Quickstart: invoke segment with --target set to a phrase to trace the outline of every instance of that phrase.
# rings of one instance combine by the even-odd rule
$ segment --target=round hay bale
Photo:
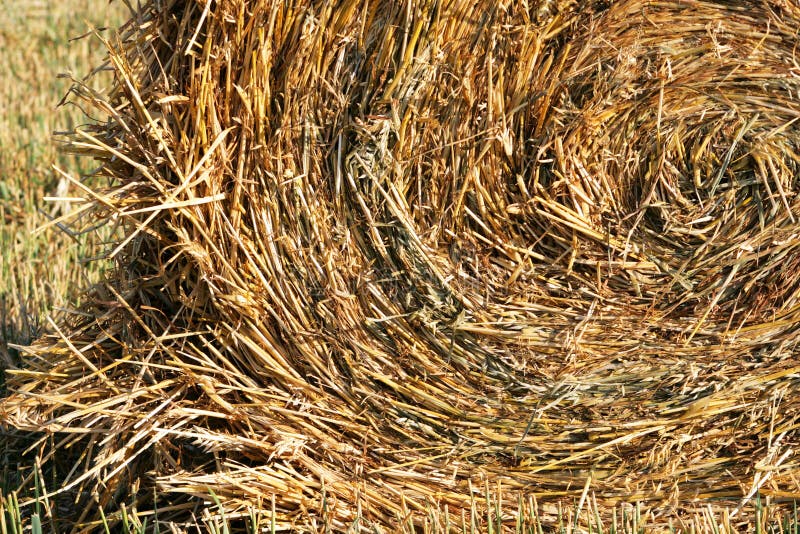
[[[509,503],[522,494],[548,500],[581,495],[587,483],[602,504],[643,500],[667,516],[711,498],[745,502],[758,491],[776,497],[797,495],[798,397],[798,181],[800,170],[800,73],[797,60],[800,7],[782,0],[648,2],[643,0],[484,3],[226,0],[214,2],[150,2],[136,12],[109,53],[117,82],[108,97],[84,91],[80,96],[110,119],[74,132],[71,148],[100,160],[111,187],[89,193],[97,220],[123,224],[127,236],[109,250],[117,268],[70,322],[29,349],[28,369],[11,372],[0,414],[19,429],[65,432],[60,447],[86,447],[80,465],[65,477],[63,487],[105,508],[133,499],[141,509],[152,495],[218,496],[227,518],[262,509],[286,528],[309,529],[323,521],[342,529],[355,522],[396,527],[400,519],[422,525],[429,509],[470,510],[478,487]],[[172,501],[161,517],[186,518],[192,510]],[[94,508],[88,505],[78,523],[90,521]]]

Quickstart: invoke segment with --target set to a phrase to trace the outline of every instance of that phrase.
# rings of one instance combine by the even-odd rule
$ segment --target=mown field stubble
[[[56,107],[72,85],[71,76],[82,77],[103,59],[106,51],[99,41],[86,38],[73,40],[92,29],[123,22],[122,10],[101,0],[49,1],[1,0],[0,5],[0,181],[0,367],[4,370],[21,366],[23,358],[15,347],[27,344],[48,329],[46,316],[59,318],[62,308],[79,306],[81,289],[98,279],[105,264],[88,261],[104,239],[112,235],[109,229],[74,237],[54,227],[44,227],[76,206],[67,202],[47,202],[46,197],[70,197],[76,193],[52,167],[56,165],[78,176],[90,169],[93,164],[59,152],[54,132],[69,130],[89,119],[75,106]],[[22,510],[23,517],[11,518],[8,497],[33,470],[36,454],[21,455],[40,436],[22,435],[0,421],[0,480],[2,533],[20,531],[23,522],[30,529],[30,510]],[[99,88],[111,81],[110,74],[100,75],[90,84]],[[5,394],[5,372],[0,375],[0,391]]]
[[[88,258],[88,245],[96,236],[89,234],[77,239],[53,227],[45,231],[35,232],[51,220],[64,214],[74,207],[67,202],[46,202],[45,197],[68,197],[77,193],[53,168],[54,164],[77,175],[89,170],[93,164],[59,152],[53,132],[69,130],[89,119],[75,106],[56,107],[73,83],[68,76],[83,77],[104,58],[105,52],[100,42],[90,38],[70,40],[85,34],[92,28],[122,23],[122,10],[103,1],[75,0],[71,2],[3,0],[0,4],[0,171],[0,317],[2,324],[0,334],[0,355],[6,365],[12,362],[17,352],[8,350],[7,343],[28,343],[41,332],[46,313],[75,302],[80,290],[100,267],[89,263],[81,266],[80,261]],[[111,81],[110,74],[98,76],[92,83],[97,89]]]
[[[154,0],[134,4],[19,4],[0,28],[5,66],[3,152],[3,333],[4,397],[0,398],[5,466],[0,516],[3,530],[96,531],[605,532],[798,532],[800,409],[797,334],[800,324],[800,125],[799,5],[786,0],[477,2],[473,1]],[[66,44],[66,37],[86,33],[80,9],[94,26],[131,19],[118,30]],[[73,83],[66,107],[51,106]],[[59,155],[50,131],[63,130]],[[53,228],[35,235],[29,231],[50,221]]]

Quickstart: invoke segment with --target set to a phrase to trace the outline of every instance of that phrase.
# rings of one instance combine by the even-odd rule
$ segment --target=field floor
[[[87,163],[59,153],[54,132],[67,130],[88,120],[75,106],[57,106],[71,86],[70,77],[81,77],[102,60],[104,51],[101,43],[91,36],[70,40],[87,33],[90,28],[118,24],[122,19],[122,9],[103,0],[43,1],[3,0],[0,4],[0,103],[0,262],[0,362],[13,364],[16,352],[8,349],[7,343],[25,344],[42,331],[46,313],[55,313],[68,303],[74,304],[79,290],[103,268],[99,262],[84,264],[79,261],[99,237],[90,235],[72,237],[47,223],[66,213],[74,207],[69,201],[44,200],[48,198],[67,198],[76,194],[54,169],[55,165],[76,175],[87,169]]]
[[[1,0],[0,5],[0,164],[0,369],[16,367],[21,363],[17,346],[27,344],[48,329],[48,315],[56,320],[64,308],[79,305],[81,290],[100,277],[105,265],[101,262],[83,261],[102,248],[102,234],[71,236],[50,223],[76,207],[67,199],[77,194],[53,167],[65,169],[76,176],[90,169],[90,164],[59,153],[54,133],[68,130],[88,120],[81,110],[73,106],[58,106],[72,85],[71,78],[84,76],[92,67],[102,62],[105,50],[100,41],[91,35],[78,39],[92,28],[118,25],[123,19],[122,5],[101,0],[72,0],[68,2],[36,0]],[[10,492],[18,487],[20,479],[31,473],[35,454],[29,454],[20,461],[23,452],[36,436],[21,436],[5,426],[0,416],[0,528],[0,533],[16,532],[21,523],[31,527],[30,510],[12,512],[16,507]],[[0,393],[5,391],[3,375],[0,371]],[[97,76],[97,85],[110,78]]]

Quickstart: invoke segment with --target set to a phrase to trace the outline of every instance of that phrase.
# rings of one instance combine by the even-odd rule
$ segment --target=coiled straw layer
[[[126,237],[111,247],[117,268],[70,322],[29,348],[25,368],[9,372],[9,395],[0,405],[2,416],[20,429],[67,433],[50,455],[81,445],[87,451],[63,485],[107,507],[153,487],[163,494],[217,495],[229,518],[260,506],[285,526],[309,529],[320,517],[344,529],[356,519],[389,526],[446,505],[452,512],[475,505],[475,487],[515,502],[519,494],[550,500],[579,494],[588,486],[602,503],[644,500],[666,515],[708,498],[744,503],[757,492],[779,498],[797,498],[798,384],[800,125],[799,5],[783,0],[524,2],[397,2],[228,0],[208,1],[152,1],[136,12],[109,53],[117,81],[108,98],[77,87],[79,99],[110,119],[75,131],[70,148],[100,160],[110,188],[85,191],[93,223],[121,223]]]

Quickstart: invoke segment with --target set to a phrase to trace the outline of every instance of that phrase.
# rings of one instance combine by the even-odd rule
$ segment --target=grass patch
[[[81,176],[91,170],[91,162],[60,152],[54,133],[71,129],[89,120],[82,110],[73,106],[57,107],[72,85],[71,77],[84,74],[88,65],[98,65],[106,53],[102,44],[91,36],[75,39],[90,29],[119,24],[124,16],[122,6],[102,0],[46,1],[0,0],[0,97],[0,397],[5,393],[3,370],[20,365],[20,356],[15,347],[28,344],[47,328],[46,315],[60,316],[62,308],[78,304],[81,290],[99,278],[106,267],[103,262],[82,262],[108,238],[108,230],[72,237],[54,226],[38,232],[48,221],[61,216],[75,207],[68,201],[45,202],[46,197],[70,197],[75,191],[53,169],[54,164]],[[0,508],[1,532],[22,532],[22,523],[35,531],[44,511],[21,511],[15,494],[6,492],[19,486],[35,465],[36,451],[26,452],[35,443],[34,438],[8,428],[0,418]],[[100,74],[90,83],[98,89],[110,82],[112,76]],[[32,494],[42,488],[34,480]]]
[[[48,1],[0,0],[0,37],[0,145],[0,366],[15,366],[15,352],[8,344],[27,344],[43,330],[45,314],[75,302],[78,290],[97,278],[104,265],[98,263],[80,263],[102,238],[96,234],[73,238],[53,227],[40,233],[36,233],[48,220],[66,214],[73,206],[67,201],[44,202],[45,197],[68,197],[75,193],[66,180],[53,171],[53,165],[69,169],[77,175],[90,170],[91,161],[60,153],[53,137],[53,132],[69,130],[87,121],[83,111],[71,105],[57,109],[57,105],[72,85],[69,75],[78,76],[85,74],[88,65],[99,64],[105,52],[100,42],[92,37],[70,40],[87,32],[88,28],[119,24],[123,18],[122,6],[102,0]],[[110,81],[110,76],[96,76],[91,83],[99,89]]]
[[[477,533],[552,534],[642,534],[656,532],[710,534],[756,533],[761,534],[799,534],[800,526],[796,504],[792,510],[774,506],[758,497],[754,508],[744,516],[736,518],[729,509],[713,512],[707,507],[699,506],[694,514],[679,522],[660,520],[655,513],[639,504],[620,505],[611,510],[600,510],[592,495],[585,502],[543,506],[533,497],[520,495],[517,503],[494,501],[492,495],[479,495],[480,500],[487,499],[489,508],[472,507],[469,511],[452,512],[448,507],[430,506],[421,524],[398,516],[394,532],[406,534],[473,534]],[[92,527],[93,532],[104,533],[141,534],[157,532],[183,532],[194,531],[218,534],[242,533],[246,534],[273,533],[279,530],[269,510],[252,511],[235,518],[227,517],[219,500],[213,493],[208,494],[207,506],[200,509],[192,521],[179,523],[158,520],[158,510],[143,513],[123,504],[118,512],[110,515],[101,512],[101,519]],[[0,496],[0,532],[4,534],[60,532],[57,522],[53,522],[53,506],[38,496],[30,506],[22,508],[16,493]],[[323,521],[316,524],[315,532],[380,532],[379,527],[358,514],[351,524],[336,527]]]

